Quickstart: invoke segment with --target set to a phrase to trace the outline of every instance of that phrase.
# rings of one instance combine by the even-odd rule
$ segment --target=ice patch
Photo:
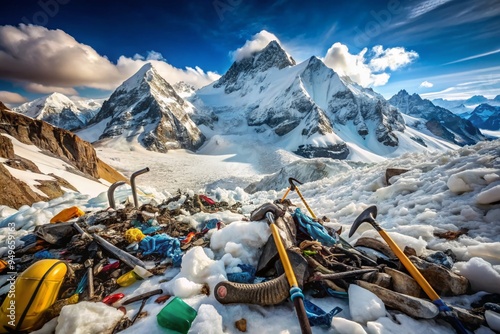
[[[461,262],[455,263],[454,269],[460,274],[466,277],[470,281],[473,291],[486,291],[492,293],[500,293],[500,273],[493,268],[492,265],[481,258],[477,257],[473,257],[467,262]]]
[[[124,315],[122,312],[101,302],[97,303],[84,301],[77,304],[64,306],[61,311],[55,333],[60,334],[72,333],[73,334],[100,334],[103,332],[110,331]]]
[[[349,301],[349,307],[351,315],[353,320],[359,323],[366,323],[369,321],[375,320],[386,315],[386,311],[385,306],[381,299],[371,292],[365,289],[354,284],[351,284],[348,289]]]
[[[214,306],[207,304],[201,305],[188,333],[191,334],[201,333],[210,334],[222,334],[223,332],[222,316],[218,313]]]

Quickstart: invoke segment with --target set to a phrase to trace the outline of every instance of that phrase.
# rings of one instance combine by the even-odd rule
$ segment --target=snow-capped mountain
[[[82,127],[87,123],[90,118],[94,116],[101,106],[100,100],[84,99],[77,99],[73,100],[63,94],[57,93],[52,94],[23,104],[13,110],[32,118],[45,121],[55,126],[68,130],[74,130]]]
[[[414,131],[406,131],[403,116],[381,96],[370,89],[363,88],[346,78],[342,78],[315,56],[297,65],[276,41],[272,41],[262,50],[233,63],[229,70],[216,82],[199,90],[189,99],[197,108],[198,112],[211,112],[217,116],[217,121],[214,125],[218,134],[231,135],[253,133],[252,140],[267,138],[269,142],[305,157],[327,157],[341,159],[357,159],[366,160],[368,156],[375,157],[400,155],[403,151],[426,150],[425,142],[429,142],[428,147],[438,148],[450,147],[428,136],[424,136]]]
[[[475,108],[480,104],[485,103],[494,106],[500,106],[500,95],[498,95],[492,99],[488,99],[481,95],[477,95],[465,100],[446,100],[441,98],[432,100],[433,104],[444,108],[449,110],[463,118],[468,119],[471,115]]]
[[[435,105],[430,101],[422,98],[417,94],[409,94],[404,90],[402,90],[388,100],[389,102],[403,113],[407,115],[425,120],[425,127],[435,135],[445,139],[458,145],[470,145],[486,139],[481,133],[477,127],[473,125],[470,121],[466,120],[446,109]]]
[[[205,137],[188,115],[194,113],[194,107],[177,94],[173,87],[163,78],[159,75],[153,66],[148,63],[142,67],[139,71],[120,85],[103,105],[100,111],[91,122],[100,132],[99,139],[114,138],[126,138],[128,142],[132,137],[149,150],[163,152],[173,149],[183,148],[195,150],[203,144]]]
[[[477,107],[476,107],[469,117],[468,120],[472,122],[476,126],[481,129],[494,130],[500,130],[500,106],[492,106],[488,104],[481,104]]]

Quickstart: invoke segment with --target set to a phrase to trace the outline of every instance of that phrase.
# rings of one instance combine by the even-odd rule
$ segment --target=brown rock
[[[43,121],[32,119],[26,116],[12,112],[3,106],[0,110],[0,132],[7,133],[23,143],[36,146],[41,149],[51,153],[73,165],[79,170],[88,175],[96,179],[103,178],[110,182],[114,182],[118,180],[127,180],[123,176],[103,162],[99,160],[93,147],[90,143],[84,141],[74,134],[66,130],[55,127]],[[100,175],[101,172],[107,175]]]
[[[23,205],[36,202],[42,201],[46,201],[49,199],[47,197],[43,197],[33,191],[28,185],[12,176],[2,163],[0,165],[0,204],[9,206],[13,208],[18,209]]]
[[[15,157],[14,152],[13,145],[10,139],[8,137],[0,135],[0,157],[8,159],[12,159]]]
[[[432,303],[428,301],[399,293],[393,291],[364,281],[356,281],[356,284],[370,291],[379,297],[387,307],[398,310],[414,318],[433,319],[438,315],[439,311],[437,307]]]
[[[417,282],[410,276],[402,272],[388,267],[384,267],[384,272],[392,277],[392,281],[391,279],[392,285],[392,290],[401,293],[415,297],[420,297],[422,290]]]
[[[243,318],[235,322],[235,326],[238,330],[242,332],[246,332],[247,330],[247,326],[246,319]]]
[[[407,169],[395,168],[388,168],[387,167],[385,176],[386,184],[386,185],[390,185],[390,179],[394,176],[400,175],[409,171],[411,171]]]
[[[411,255],[409,258],[416,268],[421,272],[424,277],[439,295],[448,296],[462,295],[468,293],[470,286],[468,279],[463,276],[454,273],[443,266],[428,262],[419,258]]]
[[[462,228],[457,231],[433,232],[434,236],[445,239],[450,240],[456,240],[459,236],[464,235],[465,235],[468,233],[469,229],[465,228]]]
[[[378,251],[385,255],[391,259],[396,259],[397,257],[396,256],[387,244],[375,238],[361,237],[356,242],[355,246],[358,246],[370,248]]]
[[[19,157],[16,157],[5,162],[6,165],[13,168],[21,170],[28,170],[34,173],[42,174],[42,173],[36,165],[31,161],[27,159]]]

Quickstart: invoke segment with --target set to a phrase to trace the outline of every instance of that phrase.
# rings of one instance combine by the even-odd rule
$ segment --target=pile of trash
[[[230,205],[225,202],[217,202],[204,195],[179,194],[158,205],[146,204],[138,208],[129,203],[124,207],[116,210],[112,208],[86,213],[77,207],[67,208],[53,218],[50,224],[38,226],[32,232],[20,239],[24,247],[13,250],[14,257],[1,260],[1,274],[20,273],[15,285],[11,285],[0,298],[2,302],[0,333],[14,331],[23,332],[36,330],[60,314],[64,306],[86,301],[112,305],[121,300],[120,305],[126,305],[134,301],[125,297],[122,293],[114,293],[118,288],[128,286],[139,280],[163,274],[167,268],[180,266],[184,252],[195,246],[207,246],[210,242],[206,235],[209,230],[222,228],[225,224],[217,219],[209,219],[197,230],[188,222],[177,220],[181,214],[210,213],[229,210],[237,213],[242,203]],[[112,333],[127,328],[140,316],[140,311],[133,320],[121,316]],[[16,303],[16,316],[10,322],[8,306]],[[162,291],[158,289],[139,297],[144,300],[154,295],[161,295]],[[161,296],[158,302],[165,302],[171,296]],[[10,290],[18,293],[10,295]],[[178,202],[182,205],[169,205]]]
[[[224,229],[227,225],[217,218],[208,219],[195,228],[190,222],[179,217],[201,213],[210,214],[225,211],[241,214],[242,203],[217,202],[203,194],[179,194],[159,204],[151,203],[138,207],[129,203],[116,209],[113,200],[109,209],[85,213],[76,206],[66,209],[52,219],[50,224],[38,226],[29,234],[21,238],[23,246],[1,261],[2,276],[13,272],[20,273],[15,283],[3,279],[0,314],[0,333],[35,331],[59,316],[54,326],[56,333],[75,332],[78,322],[67,320],[74,312],[100,314],[106,319],[99,327],[101,333],[118,333],[147,315],[142,309],[150,297],[165,305],[157,315],[158,325],[187,334],[198,312],[177,296],[173,296],[158,288],[130,297],[116,290],[165,273],[169,269],[181,266],[184,254],[193,247],[210,248],[210,231]],[[238,264],[240,271],[227,273],[227,281],[220,281],[211,292],[207,284],[200,293],[212,295],[222,304],[240,303],[267,306],[293,301],[303,333],[311,332],[310,326],[330,327],[334,316],[343,310],[339,306],[326,311],[310,301],[306,296],[348,299],[353,287],[357,286],[372,292],[390,309],[417,319],[438,319],[449,322],[459,334],[486,325],[497,331],[500,307],[500,296],[496,294],[485,295],[468,310],[445,304],[439,296],[459,296],[472,292],[467,278],[454,273],[451,269],[456,258],[452,251],[427,252],[424,259],[411,247],[399,250],[376,222],[376,207],[367,208],[354,222],[350,235],[363,223],[370,223],[386,242],[373,238],[359,238],[353,246],[341,237],[341,233],[325,226],[328,217],[316,218],[291,178],[289,191],[280,199],[257,207],[245,221],[267,221],[272,232],[260,253],[258,265]],[[297,191],[309,215],[285,198],[290,191]],[[136,313],[130,316],[125,306],[141,300],[141,305]],[[243,318],[234,325],[240,332],[245,332],[247,319]],[[14,318],[9,306],[16,304]]]

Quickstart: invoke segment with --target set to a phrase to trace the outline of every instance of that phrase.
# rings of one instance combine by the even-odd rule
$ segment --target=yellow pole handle
[[[439,295],[435,292],[433,288],[413,264],[400,248],[384,230],[380,229],[378,232],[386,242],[411,275],[417,282],[432,301],[440,299]]]
[[[291,189],[289,188],[288,188],[281,200],[280,202],[283,202],[289,193]]]
[[[311,215],[313,219],[315,219],[317,218],[315,214],[314,214],[312,210],[307,203],[301,193],[299,189],[296,186],[296,189],[294,189],[298,192],[297,193],[303,202],[307,209]]]
[[[282,240],[277,227],[273,222],[270,226],[275,243],[281,260],[284,268],[287,279],[289,283],[290,287],[299,287],[293,270],[287,254],[282,242]]]

